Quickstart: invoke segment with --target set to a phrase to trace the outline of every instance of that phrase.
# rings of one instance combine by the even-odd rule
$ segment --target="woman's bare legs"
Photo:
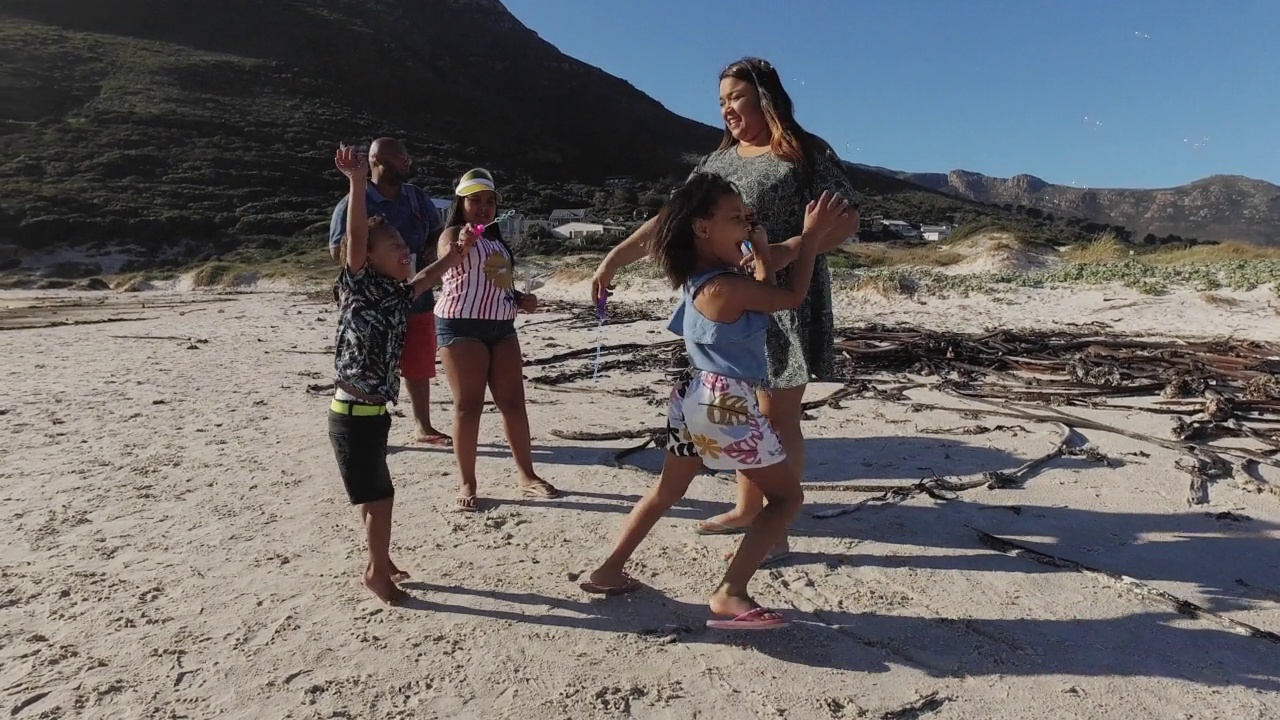
[[[532,461],[531,435],[528,418],[523,380],[523,360],[519,341],[515,335],[501,341],[492,347],[488,378],[488,384],[495,403],[502,416],[507,440],[520,474],[519,484],[524,488],[543,487],[554,495],[554,488],[537,476]]]
[[[478,340],[457,340],[439,351],[454,399],[453,450],[460,475],[460,501],[471,498],[472,508],[477,491],[476,466],[478,437],[490,367],[490,349]]]

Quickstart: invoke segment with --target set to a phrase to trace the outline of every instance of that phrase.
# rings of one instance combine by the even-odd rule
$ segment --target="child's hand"
[[[744,254],[740,267],[752,273],[757,267],[768,268],[771,254],[767,232],[763,226],[757,222],[754,210],[748,209],[747,214],[747,219],[750,224],[747,238],[742,247]]]
[[[768,235],[764,226],[755,220],[754,212],[750,212],[749,218],[751,225],[748,235],[748,240],[753,248],[767,247],[769,243]]]
[[[838,193],[824,191],[818,199],[810,202],[806,208],[803,231],[807,235],[813,235],[824,238],[839,220],[842,213],[846,212],[849,202]]]
[[[344,145],[340,145],[335,156],[335,164],[343,175],[353,180],[362,180],[368,177],[368,157],[360,149],[353,146]]]
[[[750,272],[754,272],[758,268],[769,270],[774,269],[775,257],[775,248],[768,243],[766,237],[758,241],[754,234],[744,247],[746,253],[741,261],[740,266]]]

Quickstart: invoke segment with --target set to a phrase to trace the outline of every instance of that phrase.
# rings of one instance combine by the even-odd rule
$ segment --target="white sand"
[[[222,303],[127,309],[121,304],[162,299],[151,294],[112,297],[99,314],[155,319],[0,332],[4,544],[0,548],[0,707],[18,718],[534,718],[1005,718],[1280,718],[1280,646],[1176,613],[1093,577],[995,553],[979,543],[972,527],[1139,580],[1266,630],[1280,630],[1280,499],[1217,483],[1209,506],[1186,508],[1186,475],[1172,470],[1173,453],[1112,435],[1085,433],[1122,466],[1110,469],[1077,459],[1056,460],[1020,490],[975,490],[950,503],[921,498],[829,519],[799,518],[791,563],[758,573],[753,592],[797,621],[789,630],[744,637],[705,630],[706,602],[734,540],[694,536],[693,521],[728,507],[733,486],[703,477],[639,551],[632,570],[652,587],[629,597],[592,601],[569,578],[602,558],[629,506],[652,479],[646,471],[608,464],[625,442],[586,443],[557,440],[551,429],[622,430],[662,424],[663,408],[607,394],[529,391],[536,457],[542,475],[573,495],[549,503],[519,499],[496,413],[482,427],[481,492],[497,505],[475,517],[450,513],[455,490],[450,454],[408,447],[389,458],[399,489],[393,557],[413,574],[411,608],[387,609],[358,585],[362,548],[354,511],[345,502],[325,432],[325,397],[304,390],[331,377],[331,356],[315,353],[333,342],[332,308],[285,292],[237,295]],[[859,399],[807,422],[810,481],[913,482],[929,471],[961,476],[1014,466],[1049,449],[1054,431],[1043,426],[965,438],[922,434],[920,428],[971,424],[957,415]],[[1025,291],[999,298],[924,301],[847,298],[845,321],[906,322],[957,330],[1099,321],[1136,333],[1276,338],[1280,323],[1264,294],[1239,294],[1241,307],[1212,308],[1192,292],[1155,299],[1109,291]],[[530,359],[592,343],[594,332],[542,323],[522,335]],[[1097,411],[1088,415],[1165,438],[1170,418]],[[608,328],[607,342],[667,340],[659,322]],[[654,385],[663,394],[666,381],[656,374],[603,378],[598,390]],[[811,491],[807,512],[854,502],[866,495]],[[448,392],[436,382],[434,418],[448,422]],[[0,296],[9,306],[39,298],[85,296],[25,293]],[[662,455],[648,449],[634,463],[655,470]],[[913,398],[959,406],[947,396],[917,391]],[[403,446],[409,422],[399,418],[392,441]],[[894,710],[936,693],[918,712]],[[113,334],[194,339],[116,339]],[[1248,519],[1213,519],[1224,510]]]

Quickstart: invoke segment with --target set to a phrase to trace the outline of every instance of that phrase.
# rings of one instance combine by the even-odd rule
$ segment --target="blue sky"
[[[945,171],[958,167],[1001,177],[1026,172],[1056,183],[1095,187],[1168,187],[1217,173],[1245,175],[1280,183],[1280,0],[503,0],[521,21],[566,53],[623,78],[679,114],[719,126],[715,81],[721,67],[744,54],[760,55],[775,63],[797,104],[800,123],[829,141],[847,160],[911,171]]]

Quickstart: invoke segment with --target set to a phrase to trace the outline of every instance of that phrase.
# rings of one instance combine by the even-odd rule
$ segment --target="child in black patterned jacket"
[[[395,228],[379,217],[368,218],[366,205],[367,157],[351,147],[341,146],[334,162],[350,182],[346,235],[341,246],[342,271],[337,281],[339,316],[335,347],[335,396],[331,402],[328,422],[330,439],[350,502],[358,507],[367,538],[368,560],[363,576],[364,585],[385,602],[393,604],[406,596],[397,584],[409,577],[390,560],[389,551],[394,490],[386,460],[387,439],[392,421],[386,405],[397,403],[399,392],[399,367],[412,299],[434,286],[447,269],[458,263],[468,238],[461,238],[454,249],[411,278],[410,250]]]

